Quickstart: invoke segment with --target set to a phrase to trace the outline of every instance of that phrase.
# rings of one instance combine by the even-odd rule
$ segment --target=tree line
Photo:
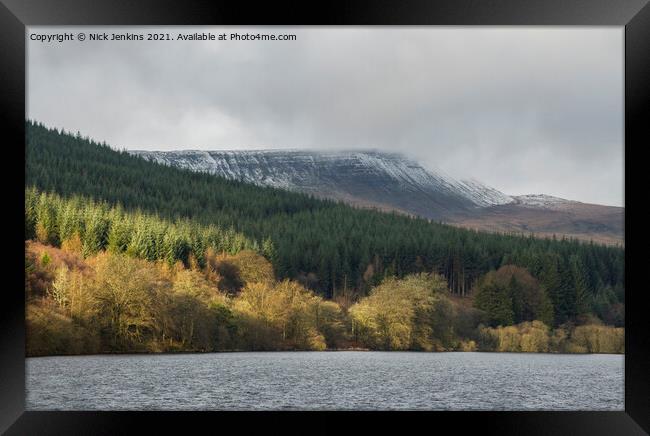
[[[164,259],[151,261],[105,250],[84,256],[80,245],[64,243],[61,249],[34,241],[27,241],[25,279],[27,303],[26,318],[28,356],[66,354],[193,351],[365,349],[380,350],[557,352],[624,353],[623,329],[603,325],[598,321],[578,326],[567,324],[553,328],[538,320],[524,321],[515,325],[490,327],[487,313],[448,291],[445,278],[434,273],[409,274],[402,278],[388,277],[370,290],[369,295],[355,302],[336,302],[323,299],[294,280],[277,280],[267,259],[250,249],[235,254],[206,252],[204,268],[195,263],[187,268],[181,261],[171,264]]]
[[[186,266],[196,263],[203,268],[206,264],[206,251],[234,254],[243,250],[252,250],[270,257],[274,256],[273,242],[269,239],[258,241],[247,237],[231,227],[225,229],[215,225],[199,225],[188,219],[166,220],[139,210],[131,212],[126,210],[119,205],[114,206],[102,201],[96,201],[75,195],[69,198],[63,198],[57,194],[41,192],[33,187],[25,190],[25,240],[35,240],[57,247],[76,247],[83,256],[91,256],[105,250],[115,253],[125,253],[131,256],[151,261],[163,260],[172,265],[180,261]]]

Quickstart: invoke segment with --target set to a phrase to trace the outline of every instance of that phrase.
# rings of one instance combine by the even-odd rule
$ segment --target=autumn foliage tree
[[[350,308],[353,335],[358,341],[368,344],[373,348],[389,350],[419,349],[428,350],[433,349],[435,325],[438,317],[443,316],[444,311],[436,311],[437,306],[443,304],[447,285],[443,278],[434,274],[419,274],[408,276],[401,280],[389,278],[371,290],[369,295]]]

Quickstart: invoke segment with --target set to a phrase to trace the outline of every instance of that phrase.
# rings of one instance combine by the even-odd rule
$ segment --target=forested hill
[[[255,186],[149,162],[85,138],[27,121],[26,186],[68,197],[77,195],[121,205],[128,210],[138,209],[165,219],[189,218],[195,223],[233,229],[260,243],[268,237],[273,241],[274,251],[269,255],[279,278],[296,278],[327,297],[354,290],[363,294],[387,275],[401,276],[410,272],[437,271],[446,277],[453,292],[465,295],[480,276],[505,264],[514,264],[527,268],[546,288],[553,304],[556,324],[571,319],[577,314],[580,300],[586,294],[590,301],[622,302],[624,291],[624,249],[572,241],[489,234],[456,228],[406,216],[359,209],[330,201],[319,200],[302,194]],[[100,236],[98,245],[109,243]]]

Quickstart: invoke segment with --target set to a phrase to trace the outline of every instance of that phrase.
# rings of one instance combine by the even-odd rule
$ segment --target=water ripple
[[[340,410],[357,409],[380,410],[624,410],[623,355],[579,355],[480,353],[350,352],[252,352],[237,353],[146,355],[112,355],[28,358],[26,362],[27,410],[38,410]]]

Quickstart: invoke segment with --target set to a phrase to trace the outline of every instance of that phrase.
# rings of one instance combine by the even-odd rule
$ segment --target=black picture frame
[[[13,219],[6,223],[16,230],[5,233],[16,238],[4,243],[17,249],[25,243],[22,239],[24,192],[8,169],[24,158],[25,84],[25,27],[33,25],[222,25],[230,24],[332,25],[536,25],[625,26],[625,187],[631,190],[635,165],[644,165],[643,160],[632,157],[650,143],[648,130],[650,66],[650,7],[647,0],[603,1],[575,0],[452,0],[443,1],[333,0],[316,4],[309,2],[267,2],[260,4],[192,1],[66,0],[0,0],[0,99],[6,124],[3,130],[4,184],[5,214]],[[396,430],[402,432],[421,426],[427,432],[440,431],[446,427],[458,433],[473,429],[483,433],[600,435],[647,434],[650,430],[649,325],[642,287],[632,287],[638,274],[634,268],[643,262],[632,253],[644,244],[632,236],[630,202],[625,202],[626,289],[625,412],[244,412],[25,412],[25,356],[24,295],[22,291],[24,265],[18,256],[10,255],[11,263],[6,263],[4,289],[0,330],[1,357],[0,382],[0,430],[13,435],[60,434],[119,434],[133,432],[138,428],[186,431],[190,426],[201,425],[211,432],[224,431],[234,425],[238,433],[272,429],[284,433],[334,433],[352,431]]]

